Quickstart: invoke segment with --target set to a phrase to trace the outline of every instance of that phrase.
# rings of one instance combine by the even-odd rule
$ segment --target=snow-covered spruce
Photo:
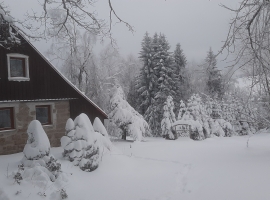
[[[71,161],[75,166],[79,166],[83,171],[89,172],[94,170],[98,167],[100,160],[100,147],[97,138],[96,134],[90,121],[86,114],[83,113],[76,117],[74,121],[72,119],[68,119],[66,126],[66,135],[61,138],[61,145],[64,149],[63,156]]]
[[[43,129],[42,126],[38,120],[34,120],[29,124],[27,132],[28,134],[28,139],[23,151],[24,156],[21,162],[23,167],[19,169],[24,171],[22,177],[24,180],[28,180],[35,181],[39,182],[40,186],[44,185],[49,180],[54,182],[61,174],[61,164],[55,159],[53,155],[50,155],[50,143],[46,133]]]
[[[181,99],[180,103],[180,107],[178,115],[177,120],[181,120],[187,109],[185,104]]]
[[[124,93],[121,87],[122,86],[117,85],[115,86],[114,86],[111,93],[110,106],[111,111],[109,115],[109,117],[110,121],[114,123],[120,130],[121,135],[122,139],[126,139],[126,136],[130,136],[135,140],[139,141],[143,141],[144,137],[151,136],[151,132],[147,122],[144,119],[139,113],[132,108],[126,100]]]
[[[172,123],[176,122],[175,117],[174,111],[173,113],[174,107],[173,98],[170,96],[168,96],[164,104],[163,111],[164,109],[163,118],[161,122],[162,136],[168,139],[172,140],[177,139],[177,137],[176,133],[173,133],[172,130]]]
[[[50,143],[46,133],[45,132],[42,127],[42,126],[38,120],[34,120],[29,124],[27,132],[28,136],[27,144],[25,146],[23,151],[24,155],[27,160],[37,160],[44,157],[44,156],[48,156],[50,152]]]
[[[108,134],[106,129],[101,121],[97,116],[94,121],[93,126],[95,133],[96,136],[99,143],[100,149],[105,147],[106,148],[110,151],[111,151],[113,146],[111,142]]]
[[[103,136],[108,138],[109,137],[106,129],[101,121],[97,116],[94,120],[93,126],[94,130],[94,131],[98,132],[103,135]]]

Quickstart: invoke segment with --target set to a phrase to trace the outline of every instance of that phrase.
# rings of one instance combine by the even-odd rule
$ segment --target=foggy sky
[[[227,34],[229,25],[229,21],[232,16],[231,12],[219,6],[221,3],[234,8],[236,7],[239,0],[111,0],[114,8],[118,15],[134,27],[135,31],[133,35],[124,24],[119,23],[114,19],[113,31],[113,36],[117,41],[120,53],[123,55],[133,54],[137,57],[141,47],[141,42],[146,31],[152,36],[156,32],[165,34],[171,46],[171,52],[179,41],[189,62],[195,61],[199,62],[205,58],[208,50],[211,46],[215,53],[220,49]],[[4,3],[8,6],[13,16],[17,18],[22,16],[25,11],[33,8],[36,12],[40,9],[37,4],[37,0],[4,0]],[[99,16],[109,21],[109,9],[107,0],[99,0],[96,6]],[[49,47],[49,43],[43,42],[35,42],[34,44],[43,54]],[[219,65],[223,67],[228,64],[219,62]],[[98,44],[96,49],[101,49],[102,45]],[[221,61],[222,57],[217,59]]]

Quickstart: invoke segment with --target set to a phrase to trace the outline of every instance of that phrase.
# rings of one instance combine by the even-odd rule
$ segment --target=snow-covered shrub
[[[253,134],[251,130],[250,131],[250,127],[248,123],[249,122],[243,121],[240,122],[241,126],[241,131],[240,129],[239,134],[240,136],[245,135],[249,135]]]
[[[21,173],[18,171],[13,177],[14,181],[20,185],[20,184],[23,179]]]
[[[131,136],[134,140],[141,141],[145,138],[143,137],[151,136],[151,132],[147,122],[144,119],[139,113],[132,108],[126,100],[124,93],[122,89],[119,85],[117,85],[112,89],[110,103],[110,108],[111,112],[109,113],[109,117],[110,121],[114,123],[120,130],[121,131],[122,139],[126,139],[126,136]]]
[[[62,189],[61,188],[60,193],[61,199],[67,199],[68,197],[68,196],[66,192],[66,190]]]
[[[177,135],[172,133],[172,122],[173,124],[176,120],[175,121],[175,116],[173,111],[174,107],[173,98],[170,96],[168,96],[167,99],[164,104],[163,111],[164,109],[163,118],[161,122],[162,136],[166,138],[172,140],[177,139]]]
[[[191,129],[190,138],[194,140],[203,140],[204,138],[203,128],[199,121],[197,120],[190,120],[189,123],[191,125]]]
[[[225,136],[225,132],[224,132],[222,127],[220,125],[218,121],[213,119],[211,119],[210,118],[209,123],[211,130],[211,134],[219,137],[223,137]]]
[[[51,192],[50,199],[53,200],[60,200],[67,199],[68,197],[68,195],[65,189],[62,188],[62,189],[55,191],[52,193]]]
[[[105,137],[109,137],[106,129],[101,121],[97,116],[94,120],[93,126],[94,130],[94,131],[98,132],[104,136]]]
[[[113,146],[111,142],[108,134],[106,129],[101,121],[97,116],[94,121],[93,126],[95,133],[96,136],[99,143],[101,143],[98,145],[105,147],[110,151],[111,150]]]
[[[94,129],[87,115],[83,113],[76,117],[74,121],[72,119],[68,119],[66,126],[66,135],[61,138],[61,145],[64,149],[63,156],[71,161],[75,166],[79,166],[83,171],[87,171],[89,172],[94,170],[98,167],[100,160],[100,155],[99,147]]]
[[[233,126],[229,123],[231,122],[228,122],[223,119],[218,119],[216,120],[222,128],[225,134],[224,136],[226,137],[230,137],[234,135],[234,131]]]
[[[43,158],[44,156],[48,156],[50,152],[50,143],[46,133],[45,132],[42,127],[42,126],[38,120],[34,120],[29,124],[27,132],[28,136],[27,144],[25,146],[23,152],[26,159],[31,160],[38,160],[39,158]]]
[[[206,138],[210,138],[211,136],[211,129],[209,123],[209,119],[211,118],[203,118],[202,121],[202,126],[205,139]]]
[[[55,181],[61,174],[61,164],[55,159],[53,155],[50,154],[50,143],[48,138],[39,121],[34,120],[29,124],[27,132],[28,134],[28,139],[23,151],[24,155],[23,159],[21,161],[23,165],[19,165],[19,171],[22,175],[23,180],[30,181],[36,181],[39,186],[44,186],[50,181]]]

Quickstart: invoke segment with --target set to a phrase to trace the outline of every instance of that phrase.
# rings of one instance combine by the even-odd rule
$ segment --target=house
[[[68,118],[73,119],[81,113],[86,113],[93,124],[94,117],[99,117],[102,122],[107,118],[106,113],[101,109],[63,76],[28,40],[21,36],[21,44],[15,46],[8,50],[0,46],[0,155],[15,153],[22,151],[26,142],[28,137],[26,132],[29,123],[35,119],[39,120],[48,136],[52,147],[60,146],[60,139],[65,133],[65,125]]]

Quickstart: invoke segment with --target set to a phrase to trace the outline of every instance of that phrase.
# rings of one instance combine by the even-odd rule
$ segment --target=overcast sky
[[[137,56],[141,46],[141,42],[146,31],[152,36],[155,32],[165,34],[171,46],[171,51],[173,51],[177,43],[180,43],[189,62],[195,61],[199,62],[205,58],[206,54],[211,46],[215,53],[221,48],[222,42],[226,37],[228,30],[229,21],[232,16],[231,12],[221,7],[220,4],[224,4],[231,7],[236,8],[238,0],[111,0],[114,8],[118,15],[133,26],[135,30],[133,34],[126,28],[124,24],[114,24],[113,29],[113,36],[117,41],[120,53],[124,55],[133,54]],[[36,4],[37,0],[4,0],[5,4],[8,5],[12,15],[16,17],[21,17],[26,10],[31,8],[38,11],[38,8]],[[100,17],[109,20],[109,9],[107,0],[99,0],[96,6],[97,11]],[[48,49],[49,45],[44,42],[40,42],[35,44],[39,50],[43,53]],[[219,65],[226,66],[224,62]]]

